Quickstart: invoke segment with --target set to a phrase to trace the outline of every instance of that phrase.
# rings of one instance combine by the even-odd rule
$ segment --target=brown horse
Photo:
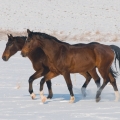
[[[46,56],[41,48],[37,48],[29,54],[28,57],[31,61],[34,69],[36,72],[30,77],[28,81],[29,83],[29,92],[31,96],[32,99],[36,98],[35,97],[35,93],[34,95],[32,84],[34,80],[42,76],[43,76],[49,72],[49,68],[46,65]],[[3,53],[2,58],[4,61],[8,61],[9,58],[16,53],[16,52],[21,51],[21,50],[25,43],[27,37],[19,37],[21,36],[14,37],[11,35],[9,36],[8,34],[8,41],[6,45],[6,47]],[[51,85],[51,80],[47,81],[46,82],[48,88],[49,94],[47,98],[52,98],[53,95]]]
[[[43,72],[41,71],[48,71],[49,68],[44,66],[48,66],[46,64],[47,58],[42,49],[38,47],[39,48],[37,48],[28,55],[28,57],[31,61],[33,65],[34,70],[38,73],[36,74],[36,72],[34,76],[34,73],[29,79],[29,92],[31,95],[32,99],[36,98],[35,97],[35,94],[33,93],[32,82],[39,77],[43,75]],[[16,53],[17,52],[21,50],[25,43],[25,41],[27,37],[22,37],[20,36],[14,37],[11,35],[9,36],[8,34],[8,41],[6,45],[6,47],[3,53],[2,58],[4,61],[8,61],[10,57]],[[84,73],[83,75],[86,79],[86,80],[81,89],[81,91],[84,97],[85,95],[86,97],[86,93],[85,90],[87,86],[91,79],[91,77],[89,73]],[[46,81],[49,92],[49,94],[47,98],[52,98],[53,95],[51,87],[51,79],[50,81]],[[94,75],[95,82],[97,86],[98,89],[100,86],[100,78],[97,74],[95,69],[94,73],[95,71],[96,76]],[[81,44],[81,46],[85,45],[86,44]],[[39,75],[36,75],[38,74],[39,72]]]
[[[43,51],[39,46],[38,48],[34,49],[28,56],[28,57],[31,61],[33,65],[33,67],[36,72],[30,77],[28,81],[29,83],[29,92],[33,100],[35,98],[35,94],[33,93],[33,89],[32,84],[34,80],[40,77],[45,75],[49,70],[49,68],[48,68],[46,63],[47,59],[47,58]],[[7,41],[6,47],[3,53],[2,58],[4,61],[8,61],[10,57],[19,51],[21,51],[21,50],[25,43],[27,37],[23,36],[21,36],[13,37],[10,33],[10,37],[8,34],[8,43]],[[89,73],[84,73],[83,75],[86,79],[86,80],[81,89],[83,96],[86,96],[86,94],[85,90],[87,86],[91,79],[91,77]],[[48,88],[49,94],[47,98],[52,98],[53,95],[51,85],[51,80],[47,81],[46,82]],[[98,89],[100,86],[100,77],[97,75],[96,70],[94,71],[96,75],[94,75],[95,82],[97,86]],[[85,45],[86,44],[81,44],[81,46]]]
[[[100,73],[104,80],[102,85],[97,92],[96,99],[97,103],[100,99],[100,95],[103,89],[109,81],[110,81],[115,91],[116,95],[116,99],[118,100],[119,98],[118,87],[117,89],[116,81],[113,75],[112,68],[111,70],[111,65],[114,59],[114,53],[109,46],[100,44],[88,44],[84,46],[76,45],[71,45],[67,43],[59,41],[58,39],[52,36],[48,35],[44,33],[32,32],[29,30],[27,30],[28,34],[28,37],[26,42],[21,52],[22,56],[26,56],[36,48],[39,47],[43,50],[47,57],[50,71],[43,77],[45,78],[41,80],[40,85],[40,94],[42,101],[46,100],[46,99],[43,93],[43,86],[45,82],[60,74],[64,76],[66,82],[71,96],[70,100],[71,104],[75,100],[72,88],[72,84],[70,76],[70,73],[86,73],[88,72],[93,78],[93,72],[96,67],[97,67]]]

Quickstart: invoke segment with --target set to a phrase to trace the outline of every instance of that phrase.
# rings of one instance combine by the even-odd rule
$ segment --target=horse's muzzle
[[[5,56],[4,56],[1,58],[5,61],[7,61],[9,59]]]
[[[27,53],[25,53],[21,52],[22,57],[26,57],[27,55]]]

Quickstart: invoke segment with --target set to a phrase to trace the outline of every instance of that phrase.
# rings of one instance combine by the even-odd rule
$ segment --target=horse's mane
[[[46,33],[34,32],[33,33],[34,35],[38,35],[43,37],[44,39],[53,40],[54,40],[60,43],[67,44],[69,45],[69,43],[63,42],[59,40],[55,37],[47,34]]]
[[[55,37],[45,33],[37,32],[31,32],[35,35],[38,35],[43,37],[45,39],[58,41],[56,42],[60,43],[70,45],[70,44],[59,40]],[[87,44],[84,43],[79,43],[71,45],[72,46],[83,46]],[[89,42],[91,43],[87,43],[90,44],[100,44],[97,42]]]
[[[16,37],[12,37],[15,38],[28,38],[25,36],[14,36]]]
[[[21,40],[27,41],[26,40],[27,37],[25,36],[16,36],[14,37],[13,37],[16,41],[20,43],[21,42],[23,42]]]
[[[83,47],[86,45],[90,45],[99,44],[101,43],[95,42],[91,42],[87,44],[83,43],[72,44],[74,45],[72,46],[82,46],[80,47],[84,46]]]

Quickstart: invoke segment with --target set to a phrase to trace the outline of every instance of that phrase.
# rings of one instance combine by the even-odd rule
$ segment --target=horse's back
[[[82,48],[80,44],[80,48],[78,44],[76,48],[76,46],[72,46],[71,51],[68,53],[72,54],[72,52],[75,59],[75,62],[77,62],[81,63],[82,66],[92,64],[90,65],[98,66],[102,64],[107,64],[111,62],[112,60],[113,62],[114,57],[114,53],[111,49],[110,46],[105,45],[96,43],[92,43],[90,44],[82,45]]]
[[[113,62],[114,58],[114,53],[112,49],[111,50],[110,46],[101,44],[96,44],[93,46],[95,46],[94,50],[96,57],[96,65],[97,67],[102,65],[100,64],[108,65],[106,64],[111,64]]]

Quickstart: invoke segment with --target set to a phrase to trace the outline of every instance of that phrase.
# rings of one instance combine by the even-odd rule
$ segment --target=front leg
[[[40,82],[40,94],[41,100],[43,103],[48,99],[44,96],[43,87],[45,82],[45,78],[42,78]]]
[[[67,84],[67,86],[71,96],[70,99],[70,101],[68,102],[72,103],[76,100],[75,99],[72,88],[73,86],[72,87],[72,82],[70,77],[70,73],[66,72],[64,72],[63,75]]]
[[[29,92],[32,99],[35,99],[35,95],[33,91],[33,87],[32,84],[34,80],[40,77],[41,77],[43,72],[40,70],[36,72],[29,78],[28,83],[29,81]]]
[[[48,81],[58,75],[59,74],[54,73],[50,71],[51,72],[49,72],[44,76],[45,77],[41,79],[40,84],[40,96],[43,103],[48,99],[44,96],[43,87],[45,82]]]

